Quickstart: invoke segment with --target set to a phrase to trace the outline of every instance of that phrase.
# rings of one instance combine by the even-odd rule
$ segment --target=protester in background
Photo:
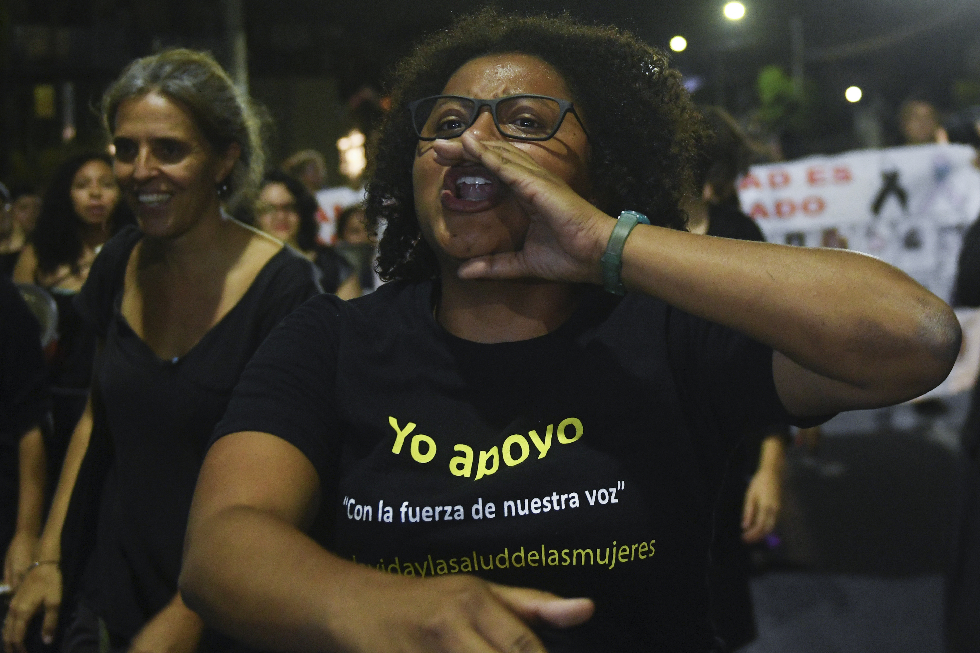
[[[715,514],[715,530],[711,549],[710,580],[712,617],[717,633],[731,649],[740,648],[757,639],[757,627],[753,609],[750,582],[752,562],[748,545],[760,543],[775,530],[781,507],[786,445],[790,439],[788,423],[774,424],[745,433],[736,447],[723,484]],[[702,176],[699,180],[701,194],[687,198],[683,206],[688,215],[688,230],[693,233],[762,242],[766,240],[755,221],[741,210],[737,190],[737,180],[746,173],[759,151],[732,117],[721,107],[705,107],[702,111],[713,134],[703,150]]]
[[[961,432],[960,441],[961,447],[959,459],[962,481],[953,540],[952,553],[946,569],[946,597],[945,629],[947,653],[974,653],[980,650],[980,377],[973,386],[969,408]],[[980,216],[965,232],[959,256],[957,274],[951,300],[954,306],[980,307]],[[958,142],[980,147],[980,111],[975,111],[972,116],[972,129],[953,130]]]
[[[909,98],[902,103],[899,109],[898,116],[899,126],[903,144],[910,145],[934,143],[944,140],[944,132],[942,127],[938,110],[932,103],[920,98]]]
[[[377,238],[376,231],[368,223],[364,204],[355,204],[345,209],[339,214],[337,223],[338,233],[337,249],[354,267],[357,272],[363,293],[373,291],[381,282],[375,268],[377,257]]]
[[[35,560],[35,547],[43,524],[47,475],[44,432],[50,419],[50,401],[38,322],[10,279],[0,274],[0,546],[5,553],[3,582],[15,590]]]
[[[10,193],[6,185],[0,183],[0,276],[12,277],[13,270],[23,248],[26,244],[26,236],[19,224],[14,218]]]
[[[53,429],[48,449],[50,474],[57,476],[70,437],[85,408],[90,386],[97,338],[90,325],[86,325],[72,302],[84,283],[95,257],[108,238],[124,226],[133,223],[132,211],[121,200],[120,191],[111,167],[111,159],[107,153],[84,152],[70,157],[58,166],[45,192],[36,226],[15,268],[13,281],[38,285],[50,294],[58,307],[57,341],[48,358],[49,381],[53,398]]]
[[[300,180],[315,197],[319,208],[316,218],[319,228],[317,239],[322,245],[334,245],[337,239],[336,226],[338,214],[345,208],[363,201],[363,191],[358,191],[345,186],[327,187],[327,170],[325,160],[322,154],[315,150],[310,149],[297,152],[283,162],[283,170]]]
[[[42,207],[42,197],[33,186],[23,184],[11,186],[10,191],[12,202],[12,210],[14,219],[28,236],[34,231]]]
[[[720,651],[709,623],[707,568],[715,501],[730,450],[748,429],[777,421],[819,422],[839,410],[890,404],[919,395],[945,378],[959,350],[958,322],[949,307],[902,272],[876,259],[850,252],[718,238],[686,232],[680,199],[690,193],[703,125],[666,56],[620,31],[556,18],[506,16],[487,10],[431,37],[400,65],[368,185],[368,217],[385,221],[378,264],[388,284],[352,302],[316,297],[288,317],[251,360],[204,461],[188,525],[180,591],[210,624],[255,648],[287,651]]]
[[[63,651],[173,651],[216,650],[213,643],[203,641],[201,620],[184,605],[176,585],[188,506],[205,447],[247,359],[281,318],[318,291],[311,262],[258,230],[238,222],[224,210],[250,198],[262,173],[264,159],[256,117],[249,101],[210,55],[180,48],[140,59],[128,66],[103,96],[102,117],[115,153],[114,170],[125,200],[135,213],[138,226],[123,229],[104,246],[74,304],[98,335],[100,343],[86,412],[73,435],[49,515],[37,548],[38,561],[12,599],[2,634],[8,651],[24,653],[24,630],[35,615],[43,614],[41,633],[50,643],[60,623],[65,627]]]
[[[263,178],[255,205],[256,224],[260,229],[296,249],[314,263],[321,273],[320,284],[325,292],[332,293],[343,299],[351,299],[361,295],[361,286],[353,265],[332,247],[317,243],[316,200],[298,179],[279,171],[271,171]]]

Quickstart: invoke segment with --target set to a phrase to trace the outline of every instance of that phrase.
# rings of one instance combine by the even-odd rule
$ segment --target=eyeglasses
[[[455,138],[459,136],[474,123],[482,107],[488,107],[498,131],[505,137],[525,141],[543,141],[552,138],[560,127],[567,113],[571,112],[582,123],[571,102],[546,96],[534,95],[517,95],[493,99],[476,99],[462,96],[440,95],[413,101],[408,106],[411,113],[413,125],[419,139],[426,141]]]

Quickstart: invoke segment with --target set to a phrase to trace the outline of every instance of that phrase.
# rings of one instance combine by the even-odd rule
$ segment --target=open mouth
[[[467,211],[484,210],[498,201],[503,191],[503,184],[488,170],[481,166],[457,166],[449,169],[445,174],[442,194],[443,204],[449,209]]]

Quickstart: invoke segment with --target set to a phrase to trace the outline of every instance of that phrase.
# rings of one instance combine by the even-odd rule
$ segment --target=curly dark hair
[[[520,53],[544,60],[562,75],[587,124],[590,147],[589,167],[593,186],[598,192],[597,207],[612,216],[627,208],[646,213],[654,224],[683,229],[686,219],[678,201],[693,188],[699,150],[707,134],[701,118],[682,85],[680,73],[670,68],[665,54],[618,28],[583,24],[565,16],[501,14],[496,9],[485,9],[432,36],[396,67],[390,88],[391,108],[372,147],[370,179],[367,186],[366,212],[372,226],[383,220],[386,226],[379,247],[378,271],[384,279],[419,280],[438,276],[435,254],[421,236],[414,205],[412,170],[417,140],[406,104],[416,99],[441,93],[446,82],[461,65],[477,57],[502,53]]]
[[[35,228],[30,237],[37,258],[39,270],[49,274],[62,265],[68,265],[76,274],[83,249],[81,234],[82,221],[74,209],[71,197],[71,189],[76,174],[87,163],[97,160],[105,162],[111,169],[113,160],[107,153],[93,152],[83,152],[68,158],[57,168],[43,195],[41,208]],[[136,223],[134,217],[125,202],[121,198],[107,222],[109,235],[114,234],[124,225]]]
[[[302,251],[311,251],[315,249],[319,226],[316,219],[316,213],[319,207],[316,199],[303,183],[292,175],[282,170],[275,169],[267,172],[260,183],[259,192],[268,185],[274,183],[282,184],[292,196],[296,206],[299,219],[299,225],[296,238],[297,244]]]

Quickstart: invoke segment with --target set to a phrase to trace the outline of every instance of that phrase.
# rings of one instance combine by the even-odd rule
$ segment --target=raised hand
[[[467,132],[458,138],[432,143],[436,162],[447,167],[472,162],[483,166],[503,183],[529,217],[530,224],[521,250],[479,257],[467,261],[460,266],[459,275],[463,278],[514,278],[529,277],[576,282],[602,283],[599,261],[615,223],[611,218],[595,208],[583,194],[589,193],[584,179],[577,190],[558,175],[539,164],[525,149],[537,146],[523,144],[519,147],[505,139],[480,139]]]

